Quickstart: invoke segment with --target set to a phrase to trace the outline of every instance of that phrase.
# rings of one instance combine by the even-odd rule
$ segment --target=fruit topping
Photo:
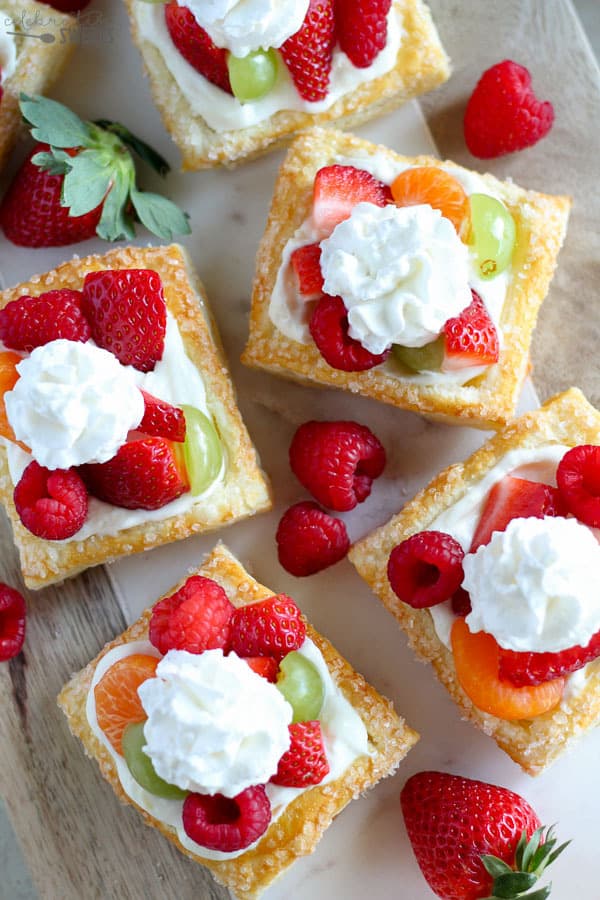
[[[321,168],[315,175],[313,192],[313,221],[318,231],[328,236],[339,223],[349,218],[353,208],[359,203],[366,202],[382,207],[393,200],[389,187],[364,170],[352,166],[335,164]]]
[[[290,574],[300,577],[316,573],[338,562],[345,557],[350,546],[348,535],[343,521],[329,515],[314,502],[304,501],[291,506],[284,514],[279,523],[276,535],[279,562]]]
[[[293,472],[301,483],[320,504],[337,511],[351,510],[370,495],[373,480],[382,473],[386,460],[384,448],[369,428],[352,421],[310,421],[300,426],[293,437],[289,452],[290,464]]]
[[[142,722],[147,718],[137,691],[139,686],[147,680],[154,677],[158,659],[144,654],[133,654],[116,661],[103,675],[94,688],[94,692],[97,722],[106,737],[116,751],[123,756],[122,740],[125,729],[130,723]]]
[[[471,215],[471,229],[469,241],[473,249],[480,277],[486,280],[492,279],[505,270],[511,263],[516,243],[516,227],[514,219],[502,202],[487,194],[474,193],[469,196]]]
[[[63,289],[46,292],[36,297],[22,296],[8,303],[0,312],[0,339],[7,347],[17,350],[31,352],[34,348],[61,338],[73,341],[86,342],[91,337],[90,327],[82,311],[81,302],[81,293],[75,290]]]
[[[17,442],[14,433],[7,417],[5,403],[5,394],[12,390],[19,378],[19,374],[15,367],[22,361],[22,357],[15,353],[10,351],[0,352],[0,435],[13,442]]]
[[[14,503],[21,522],[32,534],[45,540],[61,540],[69,538],[76,534],[85,522],[88,510],[88,495],[85,485],[80,476],[74,469],[63,469],[50,470],[43,467],[34,460],[24,470],[14,490]]]
[[[370,66],[387,43],[387,18],[391,5],[391,0],[336,0],[335,12],[340,46],[355,67],[366,68]]]
[[[323,293],[323,277],[320,266],[321,249],[319,243],[314,243],[297,248],[291,253],[290,261],[297,278],[299,292],[305,300],[318,300]]]
[[[570,512],[579,519],[582,523],[591,527],[600,527],[600,446],[594,445],[580,445],[567,451],[559,463],[556,475],[558,488]]]
[[[323,704],[325,693],[323,681],[316,666],[306,657],[296,651],[291,651],[280,661],[276,684],[277,688],[292,707],[294,715],[292,721],[296,723],[317,719],[319,715]]]
[[[461,586],[454,593],[451,598],[451,604],[452,610],[455,615],[465,617],[471,612],[472,607],[469,593]]]
[[[183,410],[155,397],[147,392],[142,390],[144,401],[144,415],[138,427],[139,431],[151,436],[162,437],[170,441],[183,442],[186,436],[186,422]]]
[[[387,572],[391,587],[400,600],[417,609],[431,607],[449,599],[460,586],[463,576],[462,561],[465,553],[459,543],[449,534],[438,531],[421,531],[404,540],[393,548],[388,561]]]
[[[391,194],[398,207],[426,204],[439,211],[443,216],[451,221],[460,237],[465,241],[469,232],[470,210],[469,199],[460,182],[446,171],[436,166],[420,166],[406,169],[397,176],[391,186]]]
[[[459,316],[449,319],[444,325],[445,349],[442,370],[446,372],[458,371],[466,367],[491,365],[499,360],[499,340],[497,331],[480,296],[472,289],[472,302]]]
[[[82,465],[79,470],[91,494],[108,503],[127,509],[158,509],[180,496],[189,488],[178,467],[173,445],[163,438],[149,437],[132,441],[123,445],[113,458],[104,463]]]
[[[305,640],[306,627],[300,611],[292,599],[284,594],[279,594],[234,610],[230,622],[230,647],[239,657],[271,656],[279,662],[292,650],[297,650]]]
[[[306,16],[299,30],[282,44],[280,51],[300,96],[305,100],[315,102],[322,100],[327,96],[335,42],[334,0],[310,0]]]
[[[140,269],[116,269],[88,273],[84,279],[82,305],[83,310],[91,326],[92,337],[97,345],[113,353],[122,365],[131,365],[143,372],[152,371],[163,355],[166,329],[166,306],[160,276],[152,270]]]
[[[400,795],[402,812],[414,854],[424,876],[432,891],[443,900],[474,900],[485,897],[531,900],[544,900],[549,896],[550,886],[540,889],[536,883],[549,864],[554,861],[567,845],[557,847],[552,827],[544,830],[536,813],[522,797],[506,788],[441,772],[423,771],[409,778]],[[535,885],[536,889],[532,894],[527,891]]]
[[[192,495],[197,496],[205,491],[215,480],[219,475],[222,469],[224,458],[222,445],[215,427],[210,419],[199,410],[194,407],[185,404],[181,406],[185,416],[186,430],[183,451],[185,465]]]
[[[275,683],[279,669],[278,661],[274,658],[269,656],[257,656],[253,657],[244,657],[244,661],[254,672],[272,683]]]
[[[350,337],[348,333],[348,315],[343,300],[339,297],[323,295],[319,301],[309,321],[309,331],[319,351],[329,366],[342,371],[365,371],[385,361],[391,350],[375,355],[366,350],[360,342]]]
[[[484,71],[467,104],[464,119],[464,134],[467,147],[474,156],[485,159],[521,150],[535,144],[549,132],[555,119],[552,103],[539,101],[531,88],[531,75],[526,68],[510,60],[505,60]]]
[[[587,645],[583,647],[578,645],[558,652],[535,652],[531,653],[500,649],[499,668],[500,678],[518,686],[541,684],[567,675],[582,668],[590,662],[600,657],[600,631],[593,636]]]
[[[17,591],[4,583],[0,583],[0,661],[7,661],[20,653],[24,643],[26,627],[26,606],[23,596]]]
[[[454,621],[451,634],[452,649],[457,678],[465,693],[477,708],[501,719],[510,720],[530,719],[551,710],[560,702],[564,687],[564,678],[559,678],[537,685],[517,687],[499,677],[499,665],[501,649],[493,636],[485,632],[472,633],[461,616]]]
[[[123,731],[121,742],[123,754],[130,772],[133,777],[138,784],[153,795],[168,799],[183,799],[188,793],[174,785],[169,784],[157,774],[149,757],[143,750],[146,740],[144,734],[144,721],[128,724]]]
[[[273,49],[252,51],[242,58],[230,53],[227,58],[227,65],[231,89],[235,97],[242,103],[257,100],[269,93],[276,81],[278,68],[277,55]]]
[[[288,787],[305,788],[321,783],[330,770],[324,746],[320,722],[317,720],[297,722],[289,726],[291,741],[290,748],[284,753],[279,762],[277,772],[269,779],[272,783]]]
[[[421,347],[411,347],[395,344],[392,347],[392,356],[399,363],[412,371],[418,372],[423,371],[440,371],[444,362],[445,340],[443,333],[437,339],[426,344]]]
[[[227,62],[228,53],[225,49],[217,47],[208,34],[198,23],[192,12],[188,7],[178,4],[177,0],[170,0],[165,7],[165,22],[171,38],[178,51],[191,66],[213,84],[228,93],[232,93]]]
[[[266,832],[271,820],[271,806],[263,785],[258,785],[247,788],[233,798],[228,798],[220,794],[211,795],[192,793],[187,796],[183,803],[182,816],[184,831],[189,838],[203,847],[222,852],[233,852],[244,849],[257,841]]]
[[[234,609],[222,587],[212,580],[198,575],[193,575],[174,594],[161,600],[153,607],[149,625],[149,640],[164,656],[170,649],[185,650],[191,653],[199,654],[208,649],[228,648],[230,635],[230,622]]]

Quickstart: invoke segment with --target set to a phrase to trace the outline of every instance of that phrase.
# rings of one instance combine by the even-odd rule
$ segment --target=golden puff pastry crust
[[[155,102],[161,113],[166,127],[182,153],[182,166],[185,171],[225,165],[234,165],[284,145],[301,130],[315,124],[350,128],[392,110],[404,102],[430,90],[447,80],[450,73],[449,61],[442,47],[427,6],[420,0],[393,0],[402,20],[404,35],[395,66],[390,72],[366,82],[344,95],[324,112],[278,111],[264,121],[246,128],[221,132],[214,131],[191,106],[167,67],[159,50],[142,35],[135,13],[137,0],[125,0],[130,16],[133,39],[141,53]]]
[[[307,624],[307,635],[319,648],[334,680],[364,722],[372,748],[371,756],[358,758],[340,778],[322,787],[314,787],[296,798],[269,828],[257,846],[236,858],[223,861],[205,859],[182,846],[174,829],[158,821],[138,807],[146,823],[157,828],[182,852],[211,869],[215,878],[244,900],[256,897],[296,859],[313,852],[320,838],[333,819],[350,801],[393,771],[419,738],[397,715],[390,702],[379,695],[321,635]],[[147,609],[131,627],[104,648],[96,658],[64,687],[58,699],[59,705],[66,714],[72,733],[80,739],[88,756],[96,759],[104,776],[122,802],[136,805],[124,792],[111,756],[91,730],[86,715],[86,700],[96,667],[104,655],[113,648],[128,642],[147,638],[151,609]],[[222,544],[218,544],[197,572],[212,579],[222,586],[232,603],[239,607],[271,596],[273,592],[253,579]]]
[[[572,388],[548,401],[542,408],[516,419],[464,462],[448,467],[386,524],[355,544],[348,555],[359,573],[407,633],[411,646],[420,660],[431,663],[438,678],[445,686],[464,717],[494,739],[503,750],[530,775],[537,775],[552,763],[580,737],[600,722],[600,659],[587,665],[585,682],[581,689],[565,696],[559,707],[531,720],[506,721],[481,711],[474,706],[457,681],[452,654],[438,637],[429,611],[413,609],[399,600],[391,588],[386,573],[388,559],[393,547],[414,533],[427,529],[437,516],[461,499],[509,451],[518,448],[533,448],[556,444],[575,446],[583,443],[600,444],[600,412],[593,408],[578,389]]]
[[[46,291],[63,288],[80,289],[88,272],[105,269],[146,268],[155,270],[161,276],[167,307],[177,322],[187,354],[201,374],[205,385],[207,405],[225,449],[226,467],[222,482],[185,512],[160,520],[125,528],[113,535],[92,535],[82,540],[48,541],[35,537],[21,524],[12,499],[14,485],[10,477],[6,448],[0,445],[0,498],[12,523],[15,541],[19,551],[24,580],[28,587],[37,589],[74,575],[91,566],[187,537],[192,534],[210,531],[271,508],[270,486],[266,477],[260,468],[256,452],[240,415],[222,347],[203,287],[184,249],[178,245],[160,247],[115,249],[106,254],[73,259],[48,272],[0,293],[0,308],[23,294],[37,295]]]
[[[571,202],[569,198],[552,196],[525,190],[510,182],[502,182],[488,174],[481,176],[491,192],[501,198],[515,219],[519,238],[507,294],[501,318],[503,341],[499,363],[464,387],[449,382],[424,384],[380,365],[363,372],[344,372],[328,366],[313,342],[303,344],[289,338],[276,328],[269,316],[269,306],[285,245],[311,212],[314,176],[321,167],[333,164],[342,157],[357,160],[377,154],[397,167],[443,165],[429,155],[409,158],[350,135],[323,129],[311,129],[298,137],[290,149],[279,173],[265,232],[259,248],[253,289],[249,337],[242,359],[245,364],[270,371],[298,381],[341,388],[444,421],[488,429],[501,427],[512,418],[529,364],[529,347],[539,308],[548,290],[565,233]],[[470,172],[451,162],[443,162],[446,171]]]

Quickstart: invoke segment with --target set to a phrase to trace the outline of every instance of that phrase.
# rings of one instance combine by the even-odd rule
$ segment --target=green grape
[[[480,276],[488,281],[504,271],[511,262],[516,240],[516,226],[513,218],[502,202],[488,195],[475,193],[470,196],[471,214],[471,233],[470,242],[474,249]]]
[[[280,663],[276,686],[293,708],[293,723],[316,720],[321,710],[325,693],[323,681],[315,665],[308,659],[296,651],[292,651],[285,656]]]
[[[251,52],[242,58],[229,54],[227,62],[231,87],[235,97],[242,103],[257,100],[266,95],[274,86],[277,75],[277,58],[275,50],[271,49],[267,51],[259,50]]]
[[[440,371],[444,356],[444,338],[441,334],[437,339],[421,347],[416,348],[399,345],[392,345],[392,352],[395,360],[413,371]]]
[[[201,494],[217,477],[221,470],[223,462],[223,450],[219,437],[213,424],[200,410],[188,405],[182,405],[186,423],[186,435],[183,448],[186,467],[192,495]]]
[[[131,774],[138,784],[153,795],[168,799],[182,799],[186,796],[187,792],[174,785],[169,784],[157,775],[151,760],[142,748],[146,743],[143,731],[145,722],[131,723],[125,728],[122,739],[122,747],[126,762]]]

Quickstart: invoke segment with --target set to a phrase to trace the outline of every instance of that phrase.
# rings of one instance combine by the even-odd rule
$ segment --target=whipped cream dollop
[[[192,654],[186,651],[172,650],[157,664],[156,677],[143,683],[137,690],[148,719],[143,729],[147,744],[144,749],[159,775],[169,783],[184,789],[207,794],[221,793],[228,797],[233,797],[250,786],[267,782],[276,771],[280,758],[290,745],[289,726],[293,715],[292,708],[273,684],[252,671],[248,665],[234,653],[224,656],[221,650],[208,650],[201,654]]]
[[[144,407],[143,397],[136,384],[135,370],[120,364],[113,354],[92,344],[60,339],[34,349],[16,368],[20,376],[13,389],[5,395],[7,417],[17,438],[30,448],[34,459],[47,469],[63,469],[89,462],[100,463],[112,458],[126,440],[128,431],[137,427],[143,417]]]
[[[217,46],[231,51],[235,56],[242,57],[255,50],[280,47],[288,38],[299,30],[308,10],[310,0],[178,0],[179,5],[189,7],[200,26],[204,28]]]
[[[503,648],[523,652],[557,652],[576,645],[586,646],[595,632],[600,629],[600,606],[596,573],[600,572],[600,545],[590,530],[574,518],[546,517],[542,519],[530,517],[513,519],[503,532],[494,533],[489,544],[482,546],[473,554],[467,554],[463,560],[464,576],[463,585],[471,596],[472,612],[465,618],[471,632],[484,631],[492,634]]]
[[[435,339],[448,319],[461,313],[471,302],[468,249],[458,236],[452,223],[429,205],[398,207],[392,204],[382,207],[362,202],[354,207],[349,218],[337,225],[331,235],[321,242],[321,263],[325,293],[341,296],[348,311],[349,334],[373,354],[381,354],[394,343],[419,348]]]

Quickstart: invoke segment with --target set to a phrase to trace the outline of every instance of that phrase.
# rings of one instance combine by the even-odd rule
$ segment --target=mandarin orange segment
[[[16,443],[15,435],[7,419],[4,397],[5,393],[11,391],[20,376],[16,370],[16,365],[22,361],[22,357],[11,351],[0,352],[0,435]]]
[[[470,208],[468,196],[460,183],[445,171],[435,166],[422,166],[407,169],[400,173],[391,185],[392,196],[397,206],[406,206],[427,204],[436,209],[452,222],[460,238],[464,241],[468,239],[470,228]]]
[[[564,689],[564,678],[558,678],[536,686],[518,687],[499,679],[499,646],[493,636],[484,632],[471,633],[463,617],[454,622],[451,634],[452,649],[457,678],[464,691],[478,709],[505,720],[530,719],[549,711],[559,703]]]
[[[97,721],[99,726],[116,751],[122,755],[122,736],[127,725],[143,721],[147,718],[137,691],[143,682],[154,676],[159,659],[145,654],[133,654],[117,661],[106,671],[94,688]]]

